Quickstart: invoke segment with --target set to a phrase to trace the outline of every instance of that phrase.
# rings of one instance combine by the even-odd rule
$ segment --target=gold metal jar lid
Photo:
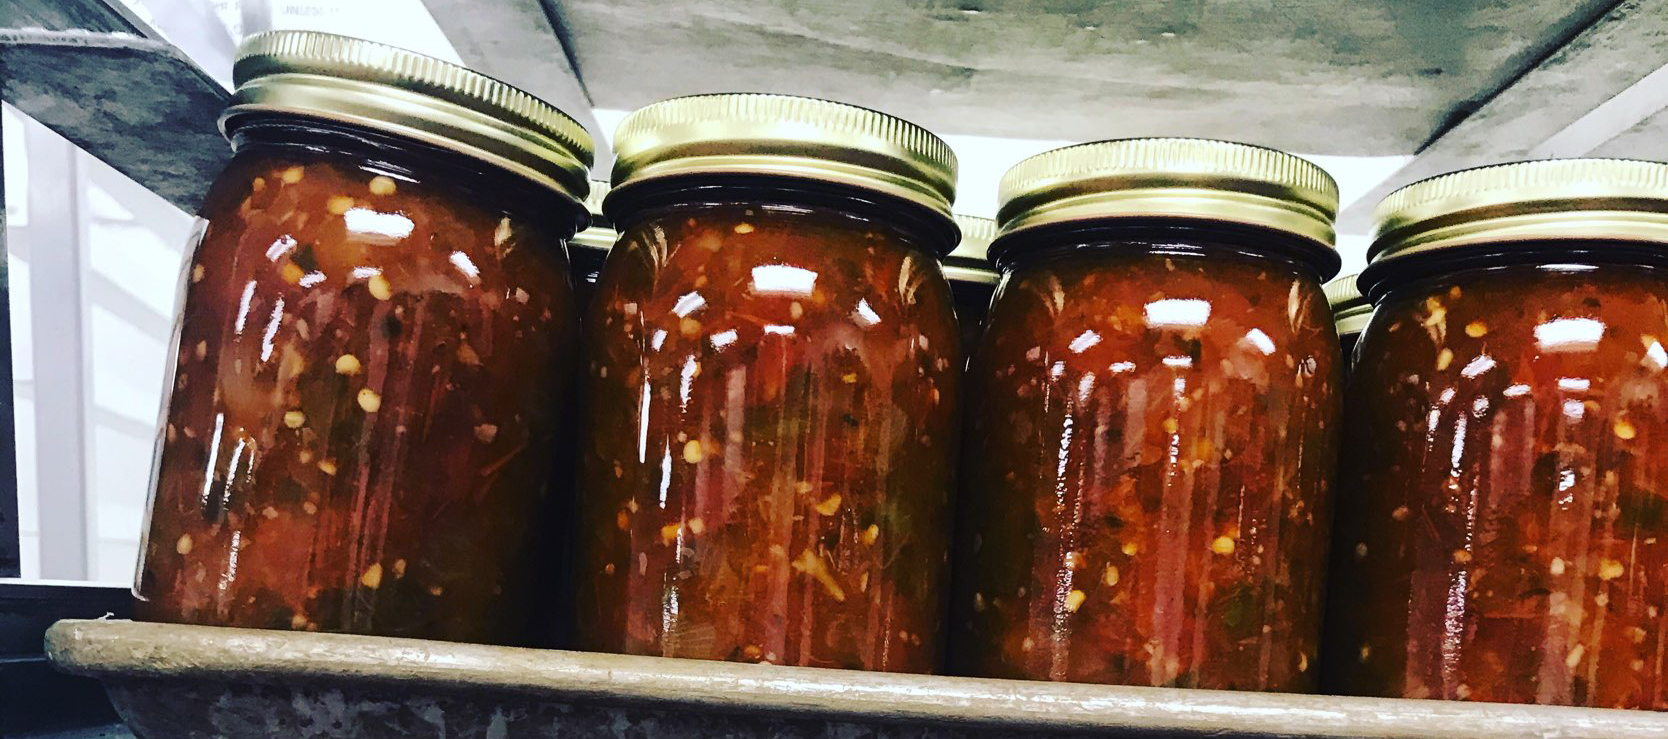
[[[943,258],[943,271],[946,277],[952,281],[994,284],[999,281],[999,275],[988,260],[988,248],[997,235],[996,221],[986,218],[957,214],[953,218],[961,233],[961,239],[957,247]]]
[[[1336,324],[1337,332],[1341,335],[1357,334],[1364,330],[1373,312],[1373,305],[1361,292],[1357,282],[1358,274],[1349,274],[1334,279],[1324,284],[1323,289]]]
[[[1183,138],[1140,138],[1096,142],[1059,148],[1025,159],[1006,172],[999,183],[999,220],[1003,236],[1039,226],[1096,219],[1142,217],[1203,219],[1249,225],[1290,233],[1331,249],[1335,243],[1334,221],[1338,205],[1337,185],[1323,169],[1307,160],[1271,149],[1225,141]]]
[[[617,128],[614,141],[616,159],[611,179],[616,190],[657,178],[693,174],[759,174],[795,177],[864,188],[924,206],[948,219],[957,177],[956,158],[946,143],[925,129],[901,119],[864,108],[818,99],[770,94],[738,93],[691,96],[661,101],[630,113]]]
[[[285,113],[359,125],[468,155],[525,177],[579,201],[585,198],[593,155],[593,140],[580,124],[555,107],[515,87],[448,62],[387,45],[337,35],[306,31],[272,31],[251,36],[240,45],[233,73],[235,88],[232,102],[221,117],[221,129],[230,134],[245,116],[263,113]]]
[[[590,180],[590,192],[583,201],[590,215],[590,225],[573,236],[570,242],[573,246],[604,251],[611,249],[618,238],[618,233],[610,224],[601,211],[603,201],[610,189],[608,182]]]
[[[1489,242],[1510,242],[1560,239],[1668,242],[1668,164],[1648,161],[1592,158],[1530,161],[1468,169],[1419,181],[1391,193],[1375,208],[1375,237],[1368,256],[1374,262],[1440,249]]]

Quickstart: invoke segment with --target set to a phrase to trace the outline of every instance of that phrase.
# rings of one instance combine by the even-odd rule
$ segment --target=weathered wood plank
[[[1384,195],[1405,184],[1456,169],[1527,158],[1541,146],[1595,109],[1668,64],[1668,0],[1625,0],[1433,143],[1382,185],[1345,209],[1340,218],[1340,232],[1363,233],[1369,229],[1371,210]]]
[[[1455,110],[1471,108],[1613,4],[1613,0],[1474,0],[1288,0],[1255,2],[1054,0],[1048,3],[993,0],[713,0],[550,0],[591,97],[602,108],[630,108],[676,94],[741,90],[789,92],[836,98],[902,115],[942,133],[1045,139],[1087,139],[1134,135],[1195,135],[1233,138],[1316,154],[1408,155],[1441,128]]]
[[[231,155],[215,123],[227,100],[228,93],[174,47],[164,42],[123,34],[6,29],[0,31],[0,97],[129,177],[191,213],[195,211],[210,182]]]

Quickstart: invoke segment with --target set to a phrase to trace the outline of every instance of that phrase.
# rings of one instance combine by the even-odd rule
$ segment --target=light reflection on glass
[[[681,318],[686,317],[690,314],[706,305],[704,298],[697,292],[690,292],[680,297],[672,309],[673,313]]]
[[[1579,421],[1585,416],[1585,405],[1581,400],[1566,400],[1563,404],[1563,411],[1565,416],[1573,421]]]
[[[794,326],[782,325],[773,325],[765,325],[763,329],[766,334],[772,334],[788,336],[794,335],[795,331]]]
[[[288,235],[283,235],[274,241],[269,247],[266,252],[266,257],[271,261],[275,262],[280,258],[291,251],[297,245],[297,241],[292,237]]]
[[[314,271],[303,276],[297,283],[304,288],[309,288],[319,284],[326,280],[326,275],[322,272],[318,271]]]
[[[1127,361],[1121,361],[1112,364],[1109,368],[1112,373],[1121,373],[1135,370],[1135,363]]]
[[[680,407],[687,410],[692,388],[693,379],[699,372],[699,364],[694,356],[686,357],[684,365],[680,372]]]
[[[1562,390],[1573,392],[1587,392],[1590,388],[1590,380],[1584,378],[1558,377],[1558,387]]]
[[[354,267],[351,273],[352,277],[356,279],[367,279],[382,273],[379,268],[367,266]]]
[[[1532,390],[1527,384],[1514,384],[1507,387],[1503,392],[1504,397],[1520,397],[1528,395]]]
[[[881,318],[872,308],[865,299],[860,299],[858,304],[854,312],[854,318],[866,327],[877,325],[881,322]]]
[[[1647,357],[1655,364],[1658,369],[1668,368],[1668,351],[1665,351],[1663,345],[1658,341],[1652,341],[1646,352]]]
[[[262,362],[269,361],[274,350],[274,340],[282,321],[285,302],[280,296],[275,302],[265,331],[262,340],[260,357]]]
[[[729,329],[714,334],[710,337],[710,341],[715,349],[722,349],[736,341],[738,337],[738,332],[734,329]]]
[[[246,283],[240,299],[238,314],[234,324],[234,334],[241,336],[245,328],[248,314],[256,285],[255,281],[251,280]]]
[[[1264,332],[1257,328],[1253,328],[1245,334],[1245,340],[1249,342],[1265,355],[1271,355],[1277,350],[1271,338]]]
[[[1470,379],[1474,379],[1496,366],[1496,362],[1492,358],[1487,355],[1479,355],[1464,367],[1460,372],[1461,376]]]
[[[1101,338],[1099,334],[1092,330],[1086,330],[1070,342],[1069,349],[1074,353],[1080,353],[1101,343]]]
[[[412,233],[414,226],[413,222],[405,216],[397,213],[383,213],[368,208],[356,207],[348,210],[343,216],[347,231],[357,236],[375,241],[386,241],[391,242],[406,238]]]
[[[1151,327],[1201,327],[1207,322],[1211,312],[1211,306],[1208,301],[1197,299],[1162,299],[1146,303],[1144,310],[1146,323]]]
[[[471,285],[476,285],[479,281],[479,271],[477,267],[466,254],[460,251],[455,251],[449,256],[449,261],[467,278]]]
[[[769,294],[807,296],[811,295],[818,276],[816,272],[803,268],[786,265],[763,265],[752,268],[752,291],[758,294]]]
[[[1605,332],[1605,325],[1599,320],[1588,318],[1564,318],[1547,321],[1535,327],[1534,332],[1538,345],[1542,350],[1552,352],[1587,351],[1595,348]]]
[[[1175,368],[1191,368],[1193,364],[1191,357],[1183,356],[1165,356],[1162,361],[1164,365]]]

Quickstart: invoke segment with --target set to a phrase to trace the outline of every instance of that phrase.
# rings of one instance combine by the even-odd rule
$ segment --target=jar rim
[[[629,113],[619,124],[614,139],[615,161],[611,181],[616,188],[659,179],[695,174],[747,174],[785,176],[858,187],[911,202],[948,219],[955,194],[958,161],[946,142],[919,125],[884,113],[844,103],[806,97],[761,93],[723,93],[674,98],[654,103]]]
[[[1591,158],[1522,161],[1471,168],[1427,178],[1395,190],[1377,205],[1374,212],[1375,231],[1368,260],[1375,264],[1452,248],[1492,244],[1533,245],[1556,240],[1589,240],[1616,243],[1657,243],[1668,246],[1668,164],[1641,160]]]
[[[1318,282],[1324,283],[1339,272],[1342,260],[1335,249],[1319,247],[1311,240],[1286,231],[1212,219],[1177,217],[1119,217],[1061,222],[1000,234],[990,248],[990,259],[1000,272],[1007,272],[1022,255],[1058,253],[1093,247],[1096,242],[1116,243],[1126,241],[1164,250],[1187,251],[1199,246],[1206,252],[1219,246],[1249,257],[1288,261],[1311,271]]]
[[[384,44],[328,33],[282,30],[255,34],[240,44],[234,68],[234,94],[219,123],[228,138],[243,121],[279,113],[360,126],[461,153],[528,179],[575,201],[584,200],[589,190],[587,174],[594,158],[593,141],[582,125],[555,106],[504,82],[445,61]]]
[[[949,279],[970,282],[993,284],[999,280],[999,276],[989,258],[988,250],[997,233],[996,222],[992,219],[955,213],[954,219],[961,233],[959,244],[942,258],[944,272]]]
[[[1168,137],[1106,140],[1058,148],[1024,159],[1004,173],[999,186],[999,220],[1002,236],[1054,224],[1117,218],[1167,218],[1213,220],[1284,232],[1308,240],[1320,249],[1335,250],[1334,220],[1338,206],[1337,184],[1323,168],[1298,156],[1268,148],[1222,140]]]
[[[818,207],[861,212],[872,220],[915,233],[923,242],[919,247],[940,259],[959,243],[959,227],[954,219],[906,200],[869,189],[841,183],[770,173],[721,173],[695,172],[614,185],[604,199],[603,208],[606,220],[623,234],[638,212],[664,207],[723,204],[783,205],[801,207]]]

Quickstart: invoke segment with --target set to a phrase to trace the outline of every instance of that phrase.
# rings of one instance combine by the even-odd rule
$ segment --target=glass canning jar
[[[1356,694],[1668,710],[1668,675],[1661,656],[1668,647],[1668,352],[1668,164],[1613,160],[1551,160],[1473,169],[1426,180],[1393,193],[1378,207],[1378,233],[1360,284],[1379,306],[1362,338],[1349,391],[1349,448],[1373,451],[1348,458],[1349,505],[1338,512],[1339,540],[1350,556],[1339,557],[1327,644],[1329,688]]]
[[[190,256],[147,527],[135,591],[140,619],[213,625],[345,632],[512,644],[525,638],[534,527],[555,471],[549,460],[571,397],[577,322],[564,241],[582,221],[591,142],[581,127],[558,110],[518,90],[444,62],[374,43],[310,32],[274,32],[247,39],[235,65],[236,93],[221,123],[236,153],[201,207],[200,241]]]
[[[586,199],[586,206],[590,215],[590,222],[587,228],[575,234],[569,242],[575,286],[582,312],[588,308],[600,271],[609,251],[618,238],[618,233],[601,212],[602,202],[609,188],[608,182],[592,181],[590,194]]]
[[[1371,302],[1362,295],[1357,283],[1358,274],[1350,274],[1333,279],[1324,285],[1324,291],[1333,314],[1336,330],[1339,336],[1344,363],[1345,377],[1349,375],[1349,368],[1353,361],[1354,351],[1360,336],[1370,319],[1373,309]]]
[[[962,337],[962,345],[968,353],[977,345],[991,298],[1000,277],[989,260],[987,251],[997,232],[995,220],[957,214],[955,218],[962,237],[956,248],[942,259],[943,271],[950,284]]]
[[[1016,165],[1002,179],[1001,234],[990,250],[1003,274],[969,378],[953,620],[955,670],[978,676],[1250,690],[1303,690],[1311,687],[1318,645],[1340,378],[1338,341],[1320,283],[1338,268],[1331,223],[1337,200],[1335,185],[1322,169],[1288,154],[1239,144],[1189,139],[1138,139],[1092,143],[1045,153]]]
[[[954,157],[941,140],[905,121],[839,103],[772,95],[715,95],[669,100],[632,113],[619,127],[614,185],[604,208],[622,234],[603,267],[587,322],[586,433],[582,452],[580,645],[598,651],[924,673],[940,666],[960,352],[950,292],[937,260],[957,242],[949,210],[955,178]]]

